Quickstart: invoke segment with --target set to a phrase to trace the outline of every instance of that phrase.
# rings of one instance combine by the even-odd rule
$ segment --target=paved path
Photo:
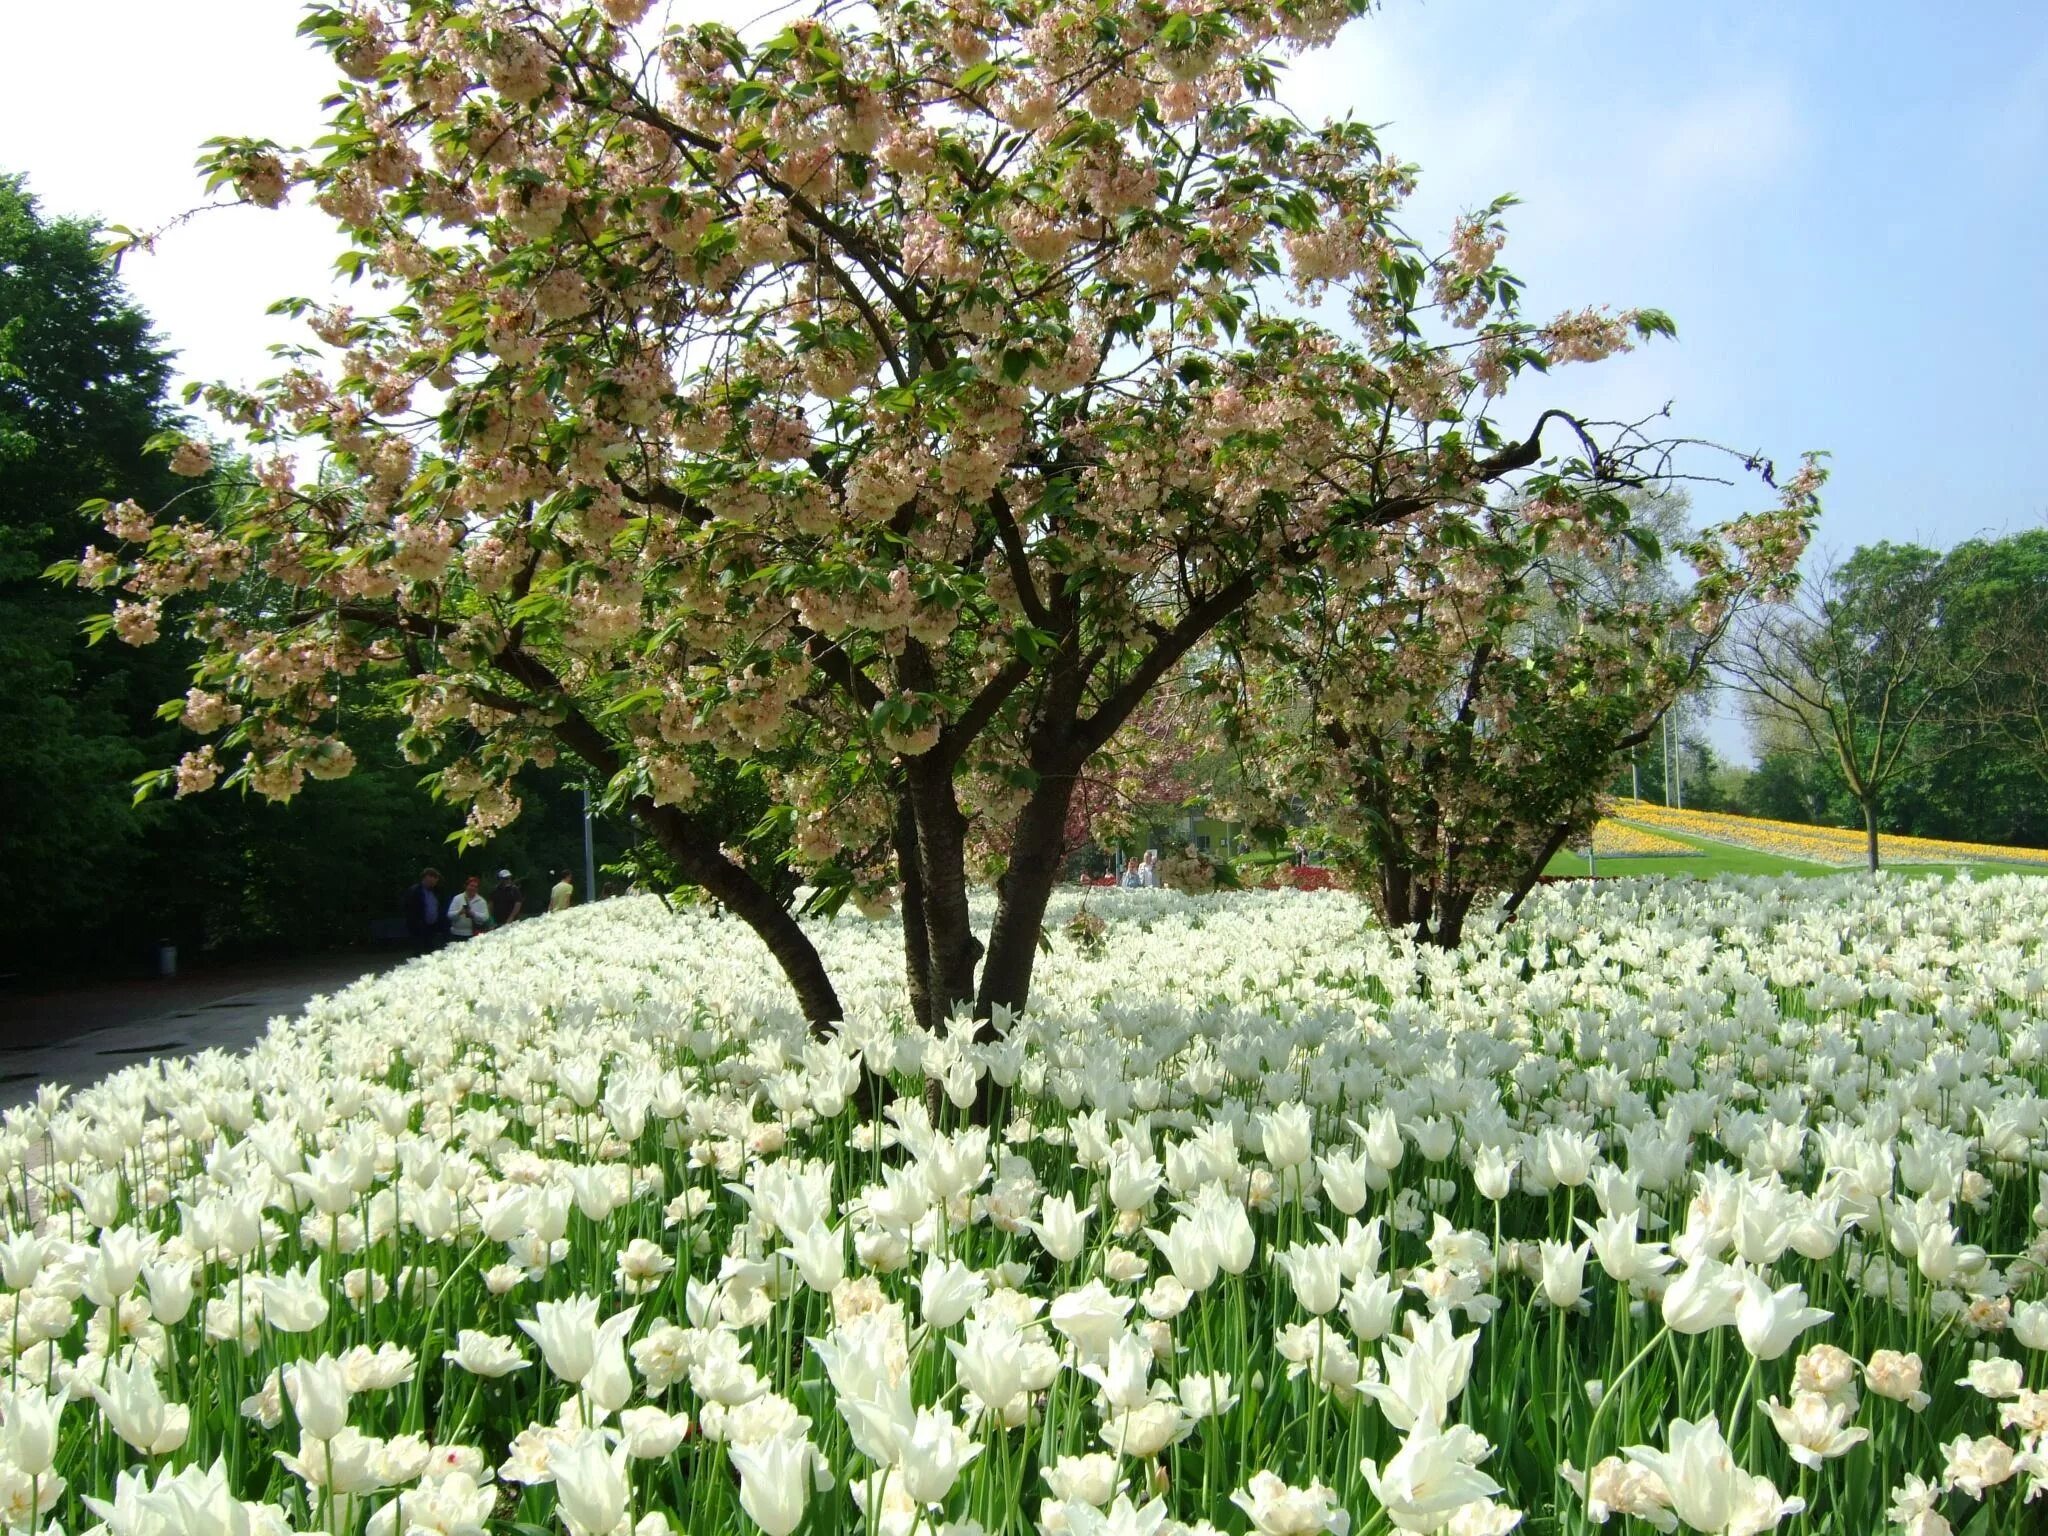
[[[165,980],[140,980],[24,996],[0,995],[0,1108],[32,1100],[42,1083],[59,1082],[84,1087],[125,1066],[153,1056],[181,1056],[212,1048],[243,1049],[260,1037],[271,1018],[295,1013],[313,996],[332,992],[360,977],[389,968],[408,957],[402,952],[382,951],[317,956],[296,961],[254,963]]]

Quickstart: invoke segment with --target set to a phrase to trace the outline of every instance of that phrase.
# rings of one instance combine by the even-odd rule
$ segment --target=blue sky
[[[2048,271],[2048,5],[1537,3],[1396,0],[1326,57],[1296,69],[1316,104],[1387,124],[1387,145],[1424,168],[1417,220],[1428,226],[1498,190],[1521,195],[1505,257],[1529,282],[1529,305],[1540,314],[1590,301],[1656,305],[1676,317],[1680,339],[1555,384],[1561,399],[1674,404],[1678,430],[1790,458],[1807,447],[1834,453],[1821,544],[1842,549],[1883,537],[1945,544],[1979,531],[2021,528],[2048,516],[2048,489],[2027,450],[2047,401],[2048,319],[2036,285]],[[1703,512],[1732,505],[1707,492]]]
[[[1416,235],[1439,236],[1457,213],[1507,191],[1520,195],[1506,252],[1539,316],[1592,303],[1654,305],[1675,316],[1680,338],[1509,397],[1502,422],[1511,427],[1552,403],[1630,416],[1672,402],[1674,430],[1791,460],[1804,448],[1831,450],[1833,474],[1819,545],[1839,551],[1880,538],[1947,542],[2048,520],[2048,490],[2030,452],[2048,401],[2048,307],[2038,289],[2048,270],[2048,3],[1852,4],[1824,0],[1678,5],[1665,0],[1390,0],[1328,52],[1294,64],[1284,95],[1305,116],[1347,112],[1384,126],[1388,148],[1423,167],[1410,223]],[[208,0],[205,26],[162,0],[106,0],[96,7],[27,7],[8,19],[15,57],[38,60],[0,95],[0,169],[25,170],[48,207],[153,228],[202,200],[191,166],[201,140],[225,132],[299,140],[316,132],[330,73],[292,34],[299,10],[287,0]],[[193,376],[250,381],[268,372],[264,346],[290,333],[261,312],[279,294],[324,291],[333,243],[318,213],[300,206],[279,214],[224,210],[181,225],[124,271]],[[677,14],[751,20],[767,3],[678,5]],[[1754,489],[1697,495],[1702,515],[1725,515],[1756,499]],[[1741,731],[1723,719],[1715,741],[1739,754]]]

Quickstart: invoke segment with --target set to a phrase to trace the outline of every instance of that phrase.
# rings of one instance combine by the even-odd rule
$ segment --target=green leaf
[[[1207,311],[1230,339],[1235,340],[1241,318],[1249,302],[1245,294],[1230,290],[1221,290],[1211,295],[1207,302]]]
[[[1015,650],[1024,660],[1035,667],[1043,664],[1058,652],[1059,646],[1058,636],[1019,620],[1012,629]]]
[[[1275,207],[1275,221],[1293,232],[1308,233],[1315,229],[1319,221],[1319,214],[1315,200],[1307,191],[1297,189],[1286,194],[1277,200]]]
[[[131,781],[135,787],[130,805],[138,806],[169,787],[175,776],[174,769],[151,770],[138,776]]]
[[[784,804],[772,807],[747,833],[747,840],[751,842],[774,840],[785,841],[794,833],[796,820],[795,807]]]
[[[972,94],[996,82],[1000,77],[1000,67],[991,61],[983,61],[964,71],[956,80],[956,88],[964,94]]]
[[[802,906],[801,915],[811,915],[829,918],[835,916],[852,896],[852,886],[849,882],[840,881],[814,888],[813,893]]]
[[[515,620],[522,622],[538,619],[556,618],[567,612],[568,605],[566,599],[554,592],[538,591],[529,594],[510,605],[510,611]]]
[[[599,718],[609,719],[631,712],[644,706],[660,702],[664,696],[661,688],[649,686],[634,690],[610,702],[599,713]]]

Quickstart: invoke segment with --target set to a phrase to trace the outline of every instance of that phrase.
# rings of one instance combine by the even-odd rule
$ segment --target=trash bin
[[[160,941],[157,950],[157,967],[159,976],[163,978],[175,977],[177,971],[177,950],[175,945],[168,941]]]

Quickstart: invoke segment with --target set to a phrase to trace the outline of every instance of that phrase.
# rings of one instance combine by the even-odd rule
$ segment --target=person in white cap
[[[509,869],[502,869],[498,872],[498,883],[490,895],[490,906],[494,925],[501,928],[519,918],[523,911],[523,894],[519,885],[515,883]]]

